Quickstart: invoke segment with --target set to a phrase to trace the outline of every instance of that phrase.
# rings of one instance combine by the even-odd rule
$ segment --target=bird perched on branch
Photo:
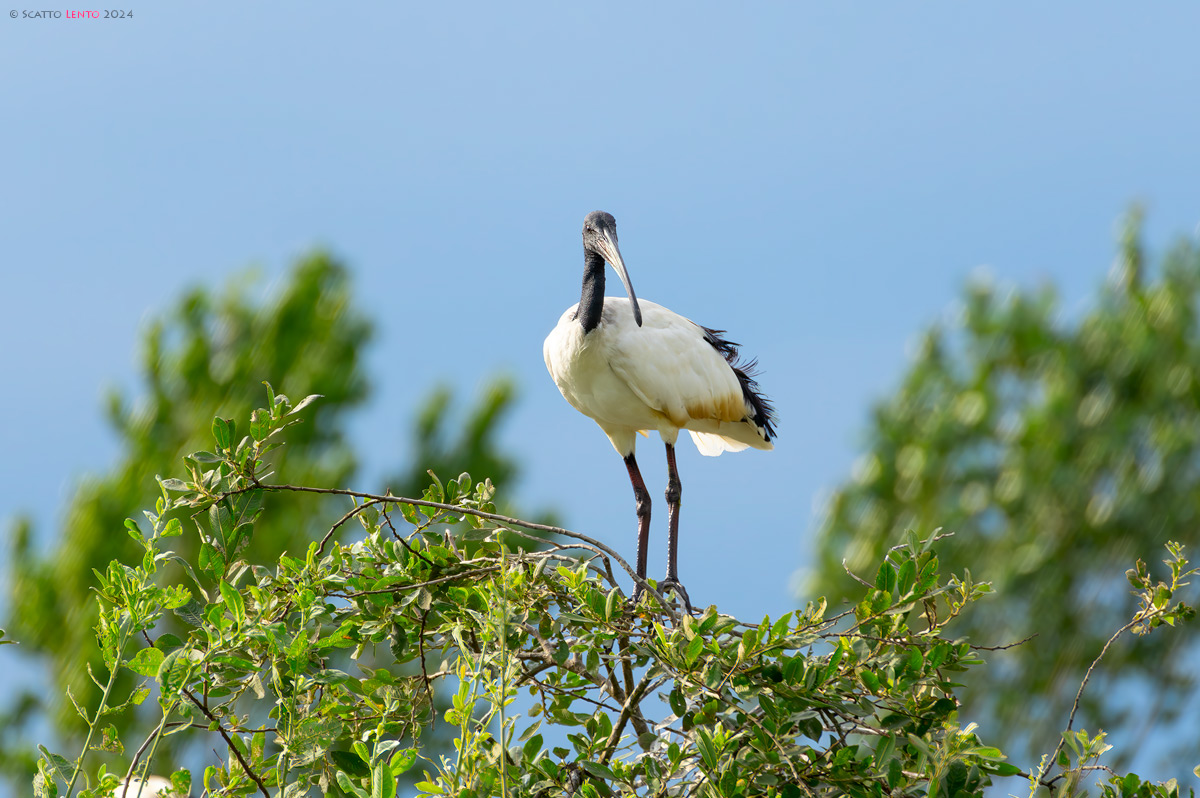
[[[584,271],[580,303],[566,310],[544,343],[544,362],[563,396],[577,410],[596,421],[625,462],[636,499],[638,533],[636,602],[645,581],[651,500],[635,459],[636,434],[656,430],[665,444],[668,469],[668,568],[659,589],[677,592],[690,612],[690,600],[677,574],[678,529],[681,488],[676,466],[675,445],[680,429],[687,429],[701,454],[713,456],[750,447],[770,451],[775,433],[772,407],[754,381],[754,362],[739,364],[738,345],[722,337],[723,331],[703,327],[657,304],[637,299],[618,246],[615,217],[606,212],[596,211],[586,216],[583,227]],[[604,296],[606,262],[614,268],[629,298]]]

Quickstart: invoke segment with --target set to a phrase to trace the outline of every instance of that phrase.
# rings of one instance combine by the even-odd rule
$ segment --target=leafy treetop
[[[1024,778],[1036,789],[1074,796],[1106,747],[1103,739],[1072,728],[1041,767],[1025,772],[959,720],[958,677],[982,665],[981,650],[952,632],[987,589],[967,576],[943,576],[937,549],[945,538],[914,535],[888,551],[850,611],[831,615],[821,600],[780,618],[745,624],[710,607],[697,617],[680,614],[650,587],[640,606],[626,604],[615,575],[634,573],[619,555],[588,536],[498,515],[491,481],[435,481],[419,499],[273,482],[266,458],[308,404],[270,393],[267,405],[241,424],[219,417],[212,423],[213,446],[188,455],[183,477],[162,480],[153,512],[125,527],[143,555],[129,564],[114,560],[97,578],[100,702],[78,709],[90,733],[74,760],[44,749],[35,786],[38,795],[110,796],[122,781],[149,778],[159,743],[176,735],[202,736],[224,755],[200,774],[204,795],[325,795],[393,798],[400,774],[420,771],[415,788],[422,796],[718,796],[885,795],[974,796],[1001,779]],[[274,509],[305,495],[349,504],[325,536],[267,566],[244,559],[257,528]],[[1192,615],[1174,596],[1189,575],[1181,548],[1172,547],[1170,579],[1156,582],[1141,565],[1130,572],[1140,605],[1127,630],[1145,631]],[[1178,787],[1110,772],[1103,796],[1178,796]],[[142,736],[117,735],[109,723],[154,694],[158,718]],[[549,531],[559,538],[539,549],[511,550],[504,541]],[[451,754],[427,748],[431,726],[447,727],[455,738]],[[183,559],[167,545],[190,536],[200,543],[196,557]],[[452,685],[453,701],[444,712],[434,712],[433,687]],[[170,774],[174,795],[196,790],[191,771]],[[114,689],[118,672],[134,673],[142,683],[129,694]],[[181,634],[157,631],[168,614],[185,624]],[[341,543],[339,530],[354,522],[360,539]],[[182,566],[183,580],[164,579],[170,561]],[[524,692],[531,706],[522,717],[513,702]],[[470,527],[457,537],[445,529],[449,522]],[[88,766],[95,748],[104,761]]]

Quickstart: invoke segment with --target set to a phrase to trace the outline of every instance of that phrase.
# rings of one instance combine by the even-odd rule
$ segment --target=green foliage
[[[1200,276],[1200,248],[1183,242],[1164,258],[1158,278],[1150,280],[1137,234],[1139,218],[1129,220],[1115,272],[1093,309],[1065,320],[1050,288],[1034,293],[1000,291],[985,281],[969,285],[960,319],[950,328],[936,327],[924,335],[919,353],[897,392],[874,410],[866,451],[851,479],[836,492],[820,533],[820,554],[808,591],[837,601],[851,599],[858,589],[841,565],[857,571],[876,561],[905,530],[944,527],[956,533],[940,547],[942,561],[956,572],[966,568],[994,585],[1002,599],[984,603],[964,621],[963,634],[978,642],[1012,642],[1037,634],[1036,641],[996,656],[1004,664],[982,680],[967,679],[965,699],[999,722],[997,737],[1012,744],[1042,729],[1035,751],[1056,742],[1049,719],[1063,716],[1087,665],[1132,607],[1119,577],[1131,559],[1149,556],[1172,540],[1194,547],[1200,543]],[[1195,669],[1179,649],[1195,642],[1176,635],[1156,637],[1110,653],[1100,689],[1089,693],[1082,708],[1089,723],[1141,739],[1144,725],[1167,725],[1195,687]],[[1137,704],[1149,712],[1127,719],[1120,708],[1117,680],[1149,692]],[[1032,694],[1044,699],[1031,708],[1024,699]]]
[[[44,660],[51,692],[8,693],[0,710],[0,772],[24,792],[35,766],[27,738],[49,722],[63,744],[81,739],[87,730],[65,695],[69,692],[82,706],[96,705],[102,690],[89,676],[103,665],[91,646],[96,619],[90,586],[111,561],[133,562],[144,554],[139,537],[126,534],[125,520],[156,501],[155,476],[177,472],[179,459],[190,452],[189,475],[230,458],[248,457],[256,445],[260,456],[279,436],[267,438],[277,407],[274,400],[258,411],[264,379],[292,396],[324,395],[319,404],[304,409],[307,423],[288,429],[287,446],[272,453],[274,464],[305,484],[344,485],[355,469],[355,456],[346,442],[347,414],[365,399],[369,388],[359,355],[372,337],[372,324],[355,310],[348,272],[331,258],[320,254],[301,259],[273,291],[263,298],[249,277],[236,278],[220,291],[195,288],[145,330],[141,356],[142,389],[134,399],[113,393],[107,411],[120,445],[119,460],[105,476],[85,478],[75,489],[51,549],[40,548],[30,519],[17,520],[4,561],[11,610],[0,643],[21,640],[20,655]],[[178,582],[188,570],[217,568],[239,557],[254,562],[273,562],[282,551],[302,552],[333,523],[331,504],[311,495],[295,495],[258,521],[251,536],[245,520],[260,508],[239,503],[230,514],[219,514],[216,540],[207,544],[177,525],[166,531],[178,556],[163,564],[165,578]],[[470,467],[482,476],[515,478],[515,466],[494,452],[494,429],[513,400],[511,385],[501,379],[471,413],[471,435],[448,443],[441,434],[420,437],[420,453],[453,474]],[[443,428],[450,394],[442,389],[426,405],[421,425]],[[179,756],[178,737],[166,736],[158,750],[159,761],[173,767]],[[187,628],[179,613],[167,613],[157,630],[181,637]],[[116,736],[122,738],[140,721],[131,713],[114,720]],[[394,466],[415,473],[410,463],[425,461],[400,454]],[[114,689],[127,690],[133,677],[127,669]]]
[[[109,796],[124,779],[148,779],[159,742],[173,735],[203,737],[205,747],[225,752],[201,774],[171,773],[178,794],[200,784],[207,795],[325,795],[393,798],[399,776],[419,771],[416,788],[423,796],[680,795],[713,796],[978,796],[992,783],[1014,777],[1073,796],[1104,741],[1070,729],[1041,772],[1026,774],[959,720],[958,677],[981,663],[977,648],[950,631],[988,590],[967,577],[943,576],[935,543],[912,535],[885,555],[851,611],[830,616],[823,601],[759,624],[741,622],[710,607],[698,616],[681,615],[651,588],[640,606],[628,606],[615,583],[614,568],[633,573],[621,556],[585,536],[496,514],[491,481],[435,481],[420,499],[270,483],[265,458],[304,405],[273,394],[246,436],[220,417],[211,425],[215,445],[185,457],[185,477],[161,480],[155,510],[125,527],[142,555],[96,573],[99,702],[79,707],[89,738],[75,759],[43,749],[34,791],[41,796]],[[349,509],[301,554],[280,554],[271,568],[244,559],[261,524],[302,496],[316,496]],[[1156,583],[1142,565],[1130,571],[1141,602],[1138,614],[1120,632],[1173,624],[1193,613],[1173,596],[1192,572],[1176,547],[1170,582]],[[155,694],[157,717],[143,738],[112,735],[105,725]],[[1112,773],[1104,795],[1173,796],[1179,790]],[[550,530],[564,539],[539,550],[509,551],[503,539]],[[176,582],[165,567],[181,555],[167,548],[192,536],[200,550]],[[450,754],[426,746],[434,726],[449,728],[456,742]],[[335,532],[352,520],[362,528],[360,541],[340,543]],[[449,685],[453,701],[437,713],[431,695],[440,685]],[[90,748],[107,752],[120,770],[89,764]],[[158,632],[169,614],[185,623],[182,635]],[[114,690],[118,670],[138,679],[129,691]],[[447,524],[467,524],[471,532],[451,536]],[[522,693],[530,708],[524,717],[515,710]]]
[[[55,684],[69,688],[80,702],[94,703],[97,693],[87,669],[99,664],[85,657],[95,619],[88,587],[93,569],[103,569],[113,559],[128,561],[140,549],[123,531],[125,519],[154,502],[153,475],[173,472],[182,454],[205,448],[212,414],[245,420],[260,399],[262,379],[297,394],[321,393],[326,397],[310,423],[290,435],[288,450],[278,458],[296,478],[324,484],[341,484],[353,470],[354,458],[344,439],[344,413],[365,398],[367,386],[359,368],[358,353],[371,336],[370,324],[350,310],[350,285],[345,269],[325,255],[314,255],[299,262],[274,296],[265,302],[251,300],[246,280],[232,282],[221,295],[197,288],[146,330],[142,355],[143,398],[134,403],[114,392],[109,401],[109,418],[119,439],[121,459],[106,477],[83,479],[66,510],[54,549],[43,553],[34,543],[30,522],[17,523],[7,572],[10,608],[8,633],[21,640],[23,653],[44,655]],[[282,509],[264,524],[251,556],[272,558],[283,548],[304,548],[308,516],[319,511],[314,501],[301,501]],[[77,717],[69,702],[48,708],[53,724],[67,736],[79,730]],[[18,713],[8,719],[11,728],[33,723],[40,714],[38,697],[18,699]],[[184,553],[194,553],[195,537],[180,538]],[[7,767],[16,763],[9,756],[0,756]]]

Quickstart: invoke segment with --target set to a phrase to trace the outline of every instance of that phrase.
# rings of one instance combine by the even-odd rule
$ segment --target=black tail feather
[[[776,435],[774,425],[776,421],[774,408],[771,402],[760,390],[756,381],[758,365],[757,360],[740,363],[739,344],[723,338],[725,331],[702,327],[706,339],[724,358],[734,372],[741,386],[746,403],[754,410],[750,418],[762,431],[764,439],[768,442],[772,441]]]

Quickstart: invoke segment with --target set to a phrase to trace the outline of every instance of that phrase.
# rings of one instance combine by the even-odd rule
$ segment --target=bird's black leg
[[[666,444],[666,454],[668,466],[668,480],[666,492],[666,500],[668,504],[669,529],[668,534],[668,565],[666,577],[660,585],[660,589],[664,593],[669,590],[674,591],[683,601],[685,610],[690,613],[692,609],[688,595],[682,584],[678,581],[677,564],[678,534],[679,513],[681,498],[681,484],[677,472],[675,448],[672,444]]]
[[[651,500],[632,451],[624,460],[627,468],[634,492],[636,503],[636,510],[638,522],[637,573],[641,580],[645,580],[647,571],[647,552],[651,513]],[[634,603],[640,598],[643,588],[641,582],[635,586]]]

